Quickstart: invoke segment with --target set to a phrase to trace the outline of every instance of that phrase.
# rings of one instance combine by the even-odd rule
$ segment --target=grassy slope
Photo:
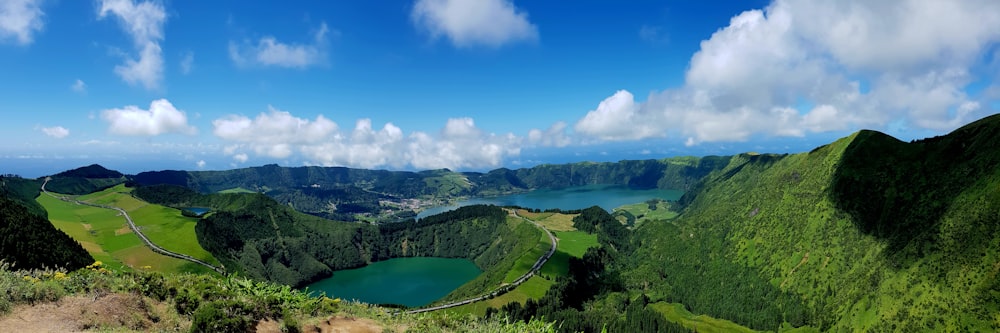
[[[110,267],[130,266],[135,267],[150,266],[157,271],[170,272],[210,272],[207,268],[185,261],[157,254],[148,249],[130,230],[122,217],[115,211],[65,202],[43,194],[36,199],[49,213],[50,221],[58,228],[80,242],[96,260],[104,261]],[[138,200],[127,194],[127,189],[120,185],[109,189],[78,197],[81,200],[96,203],[113,205],[125,209],[137,224],[152,241],[169,250],[190,255],[211,262],[216,262],[212,256],[198,245],[194,230],[196,219],[183,217],[178,210],[150,204]]]
[[[399,314],[390,309],[326,298],[310,296],[289,287],[237,277],[223,277],[201,274],[164,274],[142,270],[131,271],[96,267],[81,269],[70,273],[38,270],[26,271],[11,271],[7,265],[0,263],[0,287],[10,292],[0,293],[0,327],[14,327],[25,331],[76,330],[123,331],[250,331],[262,321],[270,321],[275,330],[312,331],[329,330],[404,332],[554,332],[554,324],[539,321],[507,323],[501,318],[486,319],[437,313]],[[54,316],[37,316],[38,311],[51,311],[61,322],[54,326],[44,320]],[[62,306],[80,310],[62,311]]]
[[[943,170],[966,168],[982,172],[946,201],[940,195],[926,196],[906,189],[921,186],[903,181],[868,198],[870,202],[879,202],[882,196],[910,196],[903,201],[911,205],[944,206],[941,217],[930,216],[918,226],[916,241],[908,242],[864,229],[860,217],[844,211],[832,193],[836,175],[847,152],[858,155],[859,144],[888,144],[880,141],[863,143],[856,134],[808,153],[786,156],[737,156],[726,169],[711,176],[680,218],[674,221],[649,223],[638,229],[643,246],[636,257],[635,268],[623,274],[631,289],[648,291],[655,298],[672,299],[681,298],[694,312],[734,319],[745,324],[753,320],[718,304],[741,303],[803,308],[805,321],[822,329],[984,331],[1000,329],[1000,286],[998,282],[1000,238],[996,228],[1000,207],[1000,168],[984,169],[956,159],[958,155],[934,155],[941,150],[929,144],[910,148],[925,152],[922,158],[933,162],[899,159],[913,165],[947,162],[956,164]],[[977,160],[998,154],[991,144],[997,136],[979,131],[963,138]],[[766,295],[793,295],[762,300],[736,292],[745,290],[765,291]],[[724,276],[738,269],[750,274],[736,278]],[[891,213],[880,223],[910,223],[914,221],[894,222]],[[920,178],[947,177],[933,174],[918,174]],[[1000,119],[990,119],[994,129]],[[773,330],[778,327],[754,327]],[[864,140],[871,134],[862,132]]]
[[[483,315],[488,307],[499,308],[511,302],[525,303],[529,298],[534,299],[540,299],[554,283],[555,278],[559,276],[566,276],[568,271],[568,261],[570,256],[578,258],[582,257],[587,248],[598,246],[596,236],[572,229],[572,218],[577,214],[533,213],[527,213],[521,209],[518,214],[538,222],[547,228],[555,227],[566,231],[554,232],[558,240],[557,249],[553,255],[539,271],[540,273],[508,293],[495,298],[450,309],[448,311],[453,313]],[[512,281],[524,273],[550,246],[549,238],[543,234],[538,244],[532,251],[519,258],[514,270],[509,271],[505,281]],[[568,225],[564,221],[570,221]]]

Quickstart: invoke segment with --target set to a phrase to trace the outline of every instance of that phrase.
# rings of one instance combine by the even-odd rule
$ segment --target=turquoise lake
[[[677,190],[651,189],[635,189],[620,185],[587,185],[557,189],[542,189],[523,193],[483,198],[473,198],[461,201],[453,205],[441,206],[429,208],[422,211],[417,215],[417,219],[451,210],[464,206],[479,204],[492,204],[500,206],[514,205],[527,208],[549,209],[556,208],[567,210],[581,209],[597,205],[609,211],[619,206],[641,202],[654,198],[669,200],[678,200],[684,192]]]
[[[307,286],[310,291],[323,291],[330,297],[337,297],[347,300],[354,300],[374,304],[399,304],[411,307],[423,306],[443,297],[455,289],[478,276],[481,272],[472,261],[465,259],[422,257],[410,257],[408,258],[397,258],[373,263],[361,268],[335,271],[332,277],[316,282]]]
[[[482,272],[468,259],[419,258],[398,258],[373,263],[363,268],[335,271],[332,277],[308,285],[309,290],[324,291],[329,296],[375,304],[399,304],[412,307],[423,306],[441,298],[478,275]],[[515,205],[523,207],[544,209],[557,208],[566,210],[579,209],[597,205],[609,211],[623,205],[641,202],[654,198],[669,200],[678,200],[684,192],[676,190],[646,189],[634,189],[618,185],[589,185],[551,190],[538,190],[517,194],[485,198],[473,198],[461,201],[453,205],[434,207],[420,212],[418,218],[451,210],[462,206],[478,204]]]

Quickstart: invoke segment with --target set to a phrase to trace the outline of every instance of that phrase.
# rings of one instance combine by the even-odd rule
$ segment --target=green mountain
[[[1000,223],[1000,115],[995,115],[961,128],[945,136],[905,143],[879,132],[863,131],[807,153],[791,155],[738,155],[724,169],[710,175],[681,201],[688,203],[678,220],[644,224],[635,239],[639,247],[624,273],[629,289],[647,292],[653,298],[686,304],[692,311],[729,319],[756,329],[775,329],[783,322],[832,330],[910,331],[915,330],[954,331],[997,330],[1000,326]]]
[[[98,191],[124,183],[128,180],[125,175],[117,171],[107,169],[99,165],[92,165],[66,171],[50,176],[50,180],[46,186],[47,190],[58,193],[78,195],[86,194]]]
[[[788,155],[743,154],[732,157],[725,167],[708,175],[690,189],[681,200],[681,214],[674,220],[646,222],[632,232],[629,246],[618,246],[602,240],[603,252],[587,253],[595,268],[562,282],[536,303],[505,306],[500,312],[522,319],[545,316],[574,329],[596,331],[608,323],[618,323],[620,309],[644,308],[657,311],[676,319],[676,306],[759,330],[778,330],[806,326],[825,331],[1000,331],[1000,146],[1000,114],[964,126],[948,135],[907,143],[878,132],[862,131],[807,153]],[[587,279],[595,279],[600,291],[559,293]],[[566,308],[566,295],[585,299],[586,305]]]
[[[47,219],[45,210],[33,200],[39,193],[40,182],[14,177],[0,177],[0,261],[19,269],[62,268],[72,270],[83,267],[95,261],[88,252],[76,241],[66,234],[54,227]]]

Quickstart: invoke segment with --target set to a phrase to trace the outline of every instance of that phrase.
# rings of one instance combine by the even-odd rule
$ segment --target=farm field
[[[638,225],[646,221],[655,220],[668,220],[676,218],[678,214],[677,212],[672,210],[669,202],[663,201],[657,201],[654,207],[656,209],[651,209],[649,202],[644,202],[620,206],[614,209],[613,214],[622,211],[627,212],[635,217],[634,225]],[[623,216],[618,216],[619,220],[624,223],[628,221],[622,221]]]
[[[122,217],[116,211],[66,202],[43,194],[36,199],[49,213],[50,221],[59,229],[65,232],[78,241],[97,259],[112,267],[125,267],[140,268],[148,266],[152,270],[166,272],[211,272],[207,268],[193,263],[157,254],[145,246],[139,238],[135,236]],[[78,200],[119,207],[127,211],[137,225],[151,241],[168,250],[189,255],[216,264],[216,260],[198,244],[194,229],[198,219],[182,216],[179,210],[144,202],[133,197],[128,193],[130,189],[121,185],[98,192],[77,197]]]

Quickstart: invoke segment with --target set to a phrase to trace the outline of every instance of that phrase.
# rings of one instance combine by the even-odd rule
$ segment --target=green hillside
[[[699,331],[782,331],[1000,331],[1000,148],[1000,115],[994,115],[959,129],[948,135],[906,143],[877,132],[863,131],[808,152],[794,155],[744,154],[733,156],[725,167],[713,172],[691,187],[677,206],[681,213],[674,219],[648,219],[626,235],[605,237],[597,230],[602,249],[588,251],[581,262],[571,263],[570,278],[562,279],[538,302],[512,303],[498,310],[503,315],[524,319],[543,316],[560,322],[560,331],[598,331],[603,327],[627,327],[645,331],[695,329]],[[604,221],[612,217],[595,210],[582,221]]]
[[[78,242],[49,223],[46,212],[33,199],[37,194],[38,188],[33,191],[29,189],[40,183],[15,177],[0,177],[0,262],[20,269],[59,268],[71,270],[83,267],[93,262],[93,259]]]
[[[943,136],[906,144],[878,132],[863,131],[808,153],[792,155],[739,155],[726,168],[707,177],[696,191],[688,193],[683,201],[689,203],[679,218],[670,222],[648,222],[638,229],[639,248],[624,273],[628,289],[647,292],[653,299],[684,303],[694,312],[729,319],[752,328],[774,330],[784,322],[830,330],[918,331],[989,331],[1000,329],[1000,284],[997,276],[1000,259],[1000,152],[995,145],[1000,137],[1000,116],[992,116]]]

